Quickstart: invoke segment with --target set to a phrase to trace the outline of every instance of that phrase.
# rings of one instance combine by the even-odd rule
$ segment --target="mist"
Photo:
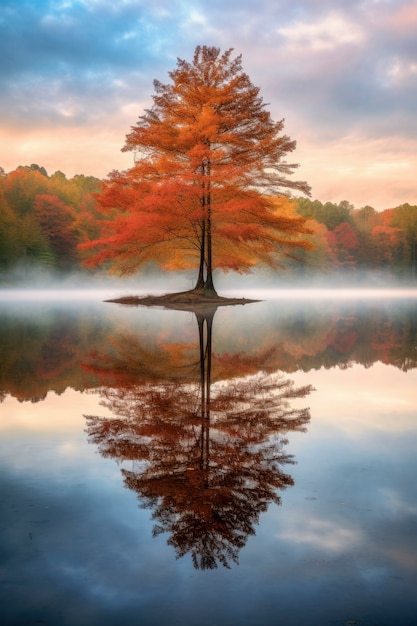
[[[196,271],[168,272],[150,268],[127,277],[115,276],[101,270],[97,272],[77,271],[53,271],[46,267],[21,265],[0,274],[0,302],[9,300],[52,299],[78,300],[85,299],[101,299],[137,295],[156,295],[191,290],[196,283]],[[388,272],[378,271],[341,270],[331,273],[308,272],[304,265],[298,273],[291,270],[282,269],[274,271],[256,268],[252,273],[243,275],[230,272],[226,274],[218,270],[214,272],[214,282],[218,295],[246,297],[253,297],[258,299],[303,298],[376,297],[389,294],[400,296],[414,297],[417,293],[417,280],[398,279]]]
[[[122,295],[162,294],[168,291],[186,290],[192,287],[190,275],[184,276],[174,273],[164,273],[156,271],[141,272],[131,276],[124,277],[112,275],[103,271],[94,272],[80,271],[53,271],[48,268],[36,265],[26,266],[21,265],[0,274],[0,302],[13,296],[22,299],[30,299],[32,295],[38,298],[50,298],[54,295],[58,298],[90,299],[100,297],[110,297]]]

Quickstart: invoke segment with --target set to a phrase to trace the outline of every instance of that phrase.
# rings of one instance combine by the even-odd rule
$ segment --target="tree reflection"
[[[97,386],[97,373],[103,381],[107,364],[102,362],[103,346],[114,340],[112,360],[110,364],[109,381],[117,380],[117,384],[138,384],[143,381],[167,379],[195,380],[199,370],[191,365],[199,359],[198,346],[193,340],[176,344],[169,340],[163,343],[162,337],[172,336],[175,330],[160,327],[158,318],[149,323],[145,330],[133,317],[129,319],[129,333],[114,335],[120,321],[105,310],[97,311],[75,305],[74,311],[61,306],[31,309],[2,304],[0,308],[0,402],[9,394],[21,401],[43,401],[51,390],[59,394],[70,388],[82,391]],[[354,303],[329,303],[324,312],[322,304],[312,304],[308,307],[282,302],[278,306],[264,305],[257,319],[252,318],[251,333],[247,332],[247,321],[239,325],[238,311],[222,318],[221,329],[216,327],[223,353],[213,357],[212,381],[254,373],[262,368],[266,371],[280,370],[290,373],[298,370],[309,371],[322,368],[346,368],[358,363],[368,368],[378,361],[406,371],[417,368],[417,309],[415,300],[405,301],[394,300],[365,305]],[[94,367],[87,367],[90,360]]]
[[[104,405],[118,417],[109,418],[86,416],[89,441],[96,444],[102,455],[121,462],[125,485],[137,493],[144,507],[152,509],[155,522],[153,534],[169,533],[168,543],[174,547],[178,558],[190,552],[195,568],[211,569],[238,561],[239,550],[246,544],[248,536],[255,534],[254,527],[271,502],[280,503],[279,491],[293,484],[293,479],[282,467],[293,462],[292,456],[284,452],[288,431],[304,431],[310,416],[308,409],[290,408],[290,399],[304,397],[312,390],[309,386],[297,389],[280,374],[260,371],[256,374],[212,382],[212,334],[214,310],[196,313],[199,332],[198,359],[184,363],[184,350],[177,346],[183,374],[157,380],[153,374],[147,382],[142,374],[139,384],[134,385],[126,367],[124,371],[129,383],[120,386],[121,355],[112,356],[118,386],[108,386],[112,363],[107,361],[105,368],[107,385],[101,389]],[[190,376],[193,369],[198,377]]]

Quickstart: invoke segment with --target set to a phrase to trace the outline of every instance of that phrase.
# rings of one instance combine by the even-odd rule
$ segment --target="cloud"
[[[291,48],[293,45],[296,50],[300,48],[317,51],[326,50],[332,50],[346,44],[354,44],[362,42],[364,35],[359,25],[351,21],[342,15],[335,13],[331,13],[315,23],[298,21],[286,27],[278,28],[277,33],[284,36]]]
[[[280,538],[295,544],[307,544],[312,548],[324,552],[335,554],[341,554],[351,550],[356,550],[358,546],[364,543],[364,538],[360,530],[356,528],[350,528],[347,526],[343,526],[338,522],[311,517],[304,519],[294,526],[280,533]]]
[[[290,131],[299,140],[295,159],[302,164],[296,175],[309,181],[314,181],[312,191],[314,198],[338,202],[345,199],[359,207],[368,204],[378,209],[394,207],[410,199],[412,204],[416,194],[416,188],[413,173],[417,168],[417,156],[413,137],[405,138],[401,135],[366,137],[359,128],[354,132],[345,135],[329,136],[300,122],[294,124]]]
[[[352,188],[356,196],[353,202],[382,208],[406,201],[413,202],[417,191],[413,174],[417,137],[414,104],[417,98],[417,0],[365,0],[317,1],[260,0],[255,7],[250,0],[213,0],[209,7],[205,2],[124,0],[116,3],[109,0],[21,0],[3,0],[0,10],[0,56],[2,60],[0,107],[0,136],[8,138],[9,153],[0,156],[2,166],[7,170],[17,166],[30,145],[44,145],[38,156],[32,152],[31,162],[40,162],[50,147],[49,159],[65,162],[65,157],[56,151],[56,134],[63,136],[66,152],[77,154],[84,171],[102,176],[125,160],[118,152],[130,127],[151,101],[154,77],[165,82],[178,57],[190,60],[196,45],[215,45],[223,49],[232,48],[243,57],[243,66],[255,85],[259,86],[274,119],[286,118],[286,131],[299,145],[294,161],[302,163],[314,193],[334,193],[347,199]],[[391,155],[398,155],[399,165],[379,173],[374,164],[392,162]],[[359,173],[358,184],[348,180],[349,171]],[[96,155],[104,153],[110,162],[106,167]],[[322,175],[324,158],[328,185]],[[374,201],[368,197],[374,192],[379,197]],[[386,188],[385,200],[380,190]]]

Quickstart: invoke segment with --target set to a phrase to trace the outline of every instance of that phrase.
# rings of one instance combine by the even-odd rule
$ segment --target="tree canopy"
[[[289,199],[291,190],[310,194],[307,182],[292,181],[288,177],[298,165],[286,162],[285,157],[295,149],[295,142],[282,133],[284,121],[273,122],[259,91],[242,69],[242,56],[232,57],[232,48],[223,53],[216,47],[198,46],[191,62],[178,59],[176,69],[169,73],[170,84],[154,81],[153,107],[144,113],[128,135],[123,150],[134,152],[134,167],[122,172],[115,171],[110,174],[99,202],[108,219],[100,222],[101,236],[82,245],[93,251],[88,262],[92,267],[108,261],[119,272],[128,274],[152,260],[165,269],[198,268],[196,291],[214,292],[213,270],[248,272],[258,263],[278,268],[283,255],[290,255],[294,249],[313,247],[303,235],[309,234],[303,217],[295,214]]]
[[[59,171],[49,176],[45,168],[36,164],[29,166],[20,166],[14,171],[7,173],[0,167],[0,281],[4,278],[8,281],[7,272],[13,280],[13,270],[17,267],[21,269],[39,267],[63,271],[81,267],[82,254],[77,248],[78,243],[98,234],[96,225],[98,216],[96,212],[94,194],[101,190],[100,180],[91,176],[77,175],[69,180]]]

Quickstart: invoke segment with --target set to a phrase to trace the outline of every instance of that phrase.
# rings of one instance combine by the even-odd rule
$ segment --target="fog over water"
[[[250,274],[242,275],[231,272],[226,274],[217,270],[214,274],[214,283],[218,294],[222,296],[241,297],[266,300],[287,299],[308,299],[312,298],[329,299],[352,298],[414,297],[417,292],[417,279],[399,280],[381,271],[357,271],[351,272],[340,270],[336,273],[332,274],[310,272],[310,268],[306,267],[307,274],[297,274],[290,270],[283,269],[276,271],[255,268]],[[165,272],[151,268],[133,275],[120,277],[100,271],[96,273],[80,272],[70,272],[58,273],[35,265],[30,267],[17,267],[12,270],[0,274],[0,302],[5,300],[56,299],[74,300],[105,299],[130,295],[157,295],[191,290],[196,284],[196,272],[190,270],[181,272]]]
[[[268,300],[362,300],[366,300],[390,298],[398,299],[411,298],[417,298],[417,288],[407,287],[368,288],[362,287],[345,287],[341,288],[331,287],[292,287],[274,288],[261,287],[257,288],[223,289],[219,295],[239,298],[243,297],[251,299]],[[38,287],[33,288],[29,287],[11,288],[0,289],[0,302],[21,301],[68,301],[103,300],[131,295],[161,295],[171,290],[158,288],[151,289],[124,287],[122,282],[119,287],[113,286],[96,288],[82,287],[78,288]]]
[[[347,288],[317,288],[314,287],[310,288],[295,288],[269,289],[265,288],[246,290],[248,291],[241,290],[237,291],[231,290],[227,290],[227,295],[245,296],[269,300],[292,299],[312,299],[316,300],[327,299],[354,299],[395,298],[412,298],[417,297],[417,289],[409,288],[397,288]]]
[[[417,289],[411,285],[376,282],[295,283],[276,273],[274,282],[254,276],[215,276],[218,294],[260,300],[244,306],[223,306],[205,313],[104,303],[106,299],[126,295],[156,294],[192,289],[193,275],[89,279],[79,274],[42,281],[34,272],[31,280],[4,283],[0,290],[0,546],[3,568],[0,589],[1,622],[9,624],[47,623],[56,626],[125,626],[175,624],[244,626],[353,624],[411,626],[417,613],[416,489]]]

